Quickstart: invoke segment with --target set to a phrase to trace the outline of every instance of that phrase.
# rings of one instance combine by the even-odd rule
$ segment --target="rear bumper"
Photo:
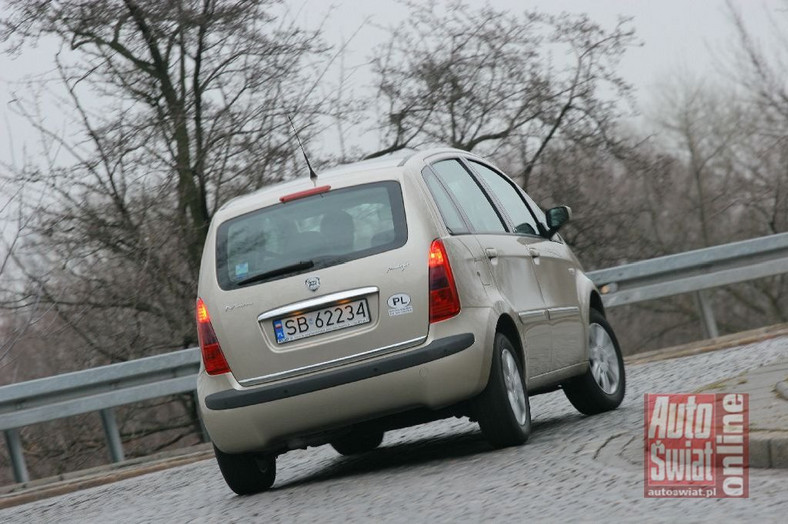
[[[472,346],[475,340],[473,333],[464,333],[436,340],[413,351],[394,355],[383,360],[377,360],[356,365],[352,367],[322,373],[318,375],[292,379],[285,382],[246,390],[227,390],[208,395],[205,399],[205,405],[209,409],[218,411],[239,408],[270,402],[355,382],[425,364],[460,352]]]
[[[465,308],[458,317],[431,326],[428,338],[423,344],[392,354],[331,370],[259,386],[243,387],[230,374],[211,376],[202,371],[198,377],[197,388],[203,422],[213,443],[224,452],[280,451],[302,447],[316,435],[333,432],[363,422],[420,408],[439,410],[475,396],[485,388],[488,379],[496,314],[488,308]],[[494,327],[479,331],[468,329],[473,326],[487,326]]]

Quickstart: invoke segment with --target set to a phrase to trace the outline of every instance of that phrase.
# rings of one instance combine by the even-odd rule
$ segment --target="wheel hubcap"
[[[508,349],[504,349],[502,353],[502,358],[503,374],[508,398],[512,412],[520,426],[526,424],[527,404],[525,392],[515,358]]]
[[[603,391],[608,394],[612,394],[616,392],[619,386],[620,378],[619,364],[614,344],[610,336],[602,326],[595,323],[591,323],[589,333],[589,359],[591,372],[596,382]]]

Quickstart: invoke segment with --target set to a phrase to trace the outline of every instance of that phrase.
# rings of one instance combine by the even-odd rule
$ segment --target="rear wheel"
[[[226,454],[214,446],[215,455],[222,474],[229,487],[238,495],[244,495],[256,493],[268,490],[273,485],[276,475],[276,457],[271,455],[245,453],[241,454]]]
[[[486,439],[495,447],[503,447],[519,445],[526,442],[531,431],[531,418],[529,401],[517,352],[508,338],[501,333],[496,333],[491,371],[487,387],[474,401],[473,410],[482,432]]]
[[[362,432],[351,431],[351,432],[330,442],[331,446],[339,453],[343,455],[353,455],[368,452],[378,447],[382,442],[384,435],[383,431]]]
[[[585,374],[572,379],[563,386],[565,394],[574,407],[583,414],[591,415],[614,409],[620,405],[624,397],[625,391],[625,373],[623,360],[618,342],[612,329],[602,314],[591,308],[588,341],[588,350],[589,367]]]

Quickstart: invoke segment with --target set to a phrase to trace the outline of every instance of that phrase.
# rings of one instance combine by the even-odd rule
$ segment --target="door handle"
[[[494,248],[486,248],[485,251],[486,255],[489,259],[493,259],[498,257],[498,253],[496,249]]]
[[[540,256],[540,253],[538,249],[532,247],[528,247],[528,252],[531,257],[536,258]]]

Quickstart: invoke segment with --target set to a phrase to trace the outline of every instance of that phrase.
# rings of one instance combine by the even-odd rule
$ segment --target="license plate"
[[[274,320],[273,325],[277,343],[281,344],[342,329],[370,322],[369,307],[366,298],[354,301],[335,305],[322,309]]]

